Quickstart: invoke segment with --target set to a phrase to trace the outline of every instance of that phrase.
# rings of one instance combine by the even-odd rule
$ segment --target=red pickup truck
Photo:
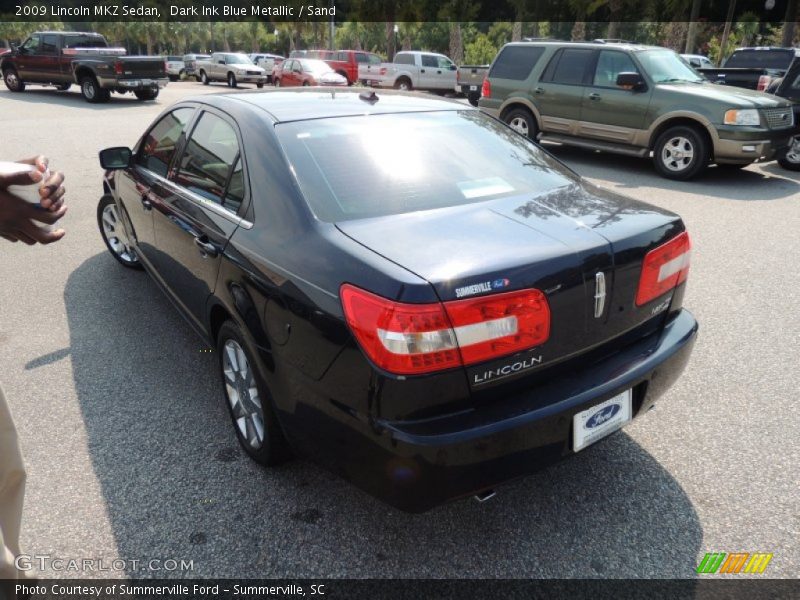
[[[351,85],[359,80],[359,65],[364,65],[372,63],[380,64],[381,60],[379,56],[369,52],[352,50],[340,50],[336,51],[326,50],[297,50],[290,54],[290,58],[314,58],[323,60],[330,65],[333,70],[347,79],[349,85]]]
[[[107,102],[111,92],[133,92],[139,100],[153,100],[168,81],[164,59],[160,57],[138,56],[127,56],[123,48],[109,48],[104,36],[95,33],[46,31],[31,34],[20,46],[0,56],[0,70],[7,88],[13,92],[23,92],[27,84],[51,85],[61,90],[67,90],[73,84],[78,84],[85,99],[90,103]]]

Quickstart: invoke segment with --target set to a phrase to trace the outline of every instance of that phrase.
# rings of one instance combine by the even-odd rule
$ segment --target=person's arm
[[[40,188],[40,204],[45,210],[41,210],[8,192],[7,187],[13,185],[30,185],[41,184],[43,175],[47,168],[47,160],[43,155],[23,160],[17,162],[37,166],[36,170],[9,176],[0,175],[0,236],[12,242],[20,241],[30,245],[37,243],[48,244],[59,240],[66,234],[63,229],[50,231],[36,224],[35,221],[51,225],[63,217],[67,210],[64,200],[65,191],[63,186],[64,176],[61,172],[52,173],[48,179]]]

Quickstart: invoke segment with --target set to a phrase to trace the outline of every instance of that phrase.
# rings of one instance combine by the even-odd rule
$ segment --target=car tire
[[[310,86],[309,82],[308,81],[304,81],[302,85],[304,87]]]
[[[72,84],[70,83],[64,83],[56,86],[56,89],[60,91],[67,91],[71,88]]]
[[[517,132],[527,137],[532,141],[536,141],[539,132],[537,123],[535,118],[529,110],[522,108],[517,108],[511,110],[503,116],[503,120],[507,125]]]
[[[800,136],[792,138],[792,144],[778,153],[777,161],[782,168],[792,171],[800,171]]]
[[[183,80],[187,77],[186,73],[184,69],[182,69],[179,71],[178,78],[179,80]]]
[[[225,401],[239,443],[248,455],[260,464],[270,466],[280,464],[291,457],[291,452],[279,425],[272,406],[271,395],[265,380],[255,345],[233,320],[227,320],[222,324],[217,337],[217,350]]]
[[[275,88],[276,87],[281,87],[281,78],[276,78],[274,81]]]
[[[468,101],[473,107],[477,107],[479,102],[480,97],[480,93],[470,93],[467,97]]]
[[[662,176],[670,179],[683,181],[691,179],[696,176],[708,166],[710,155],[709,145],[706,139],[696,128],[689,126],[676,126],[668,129],[658,136],[653,149],[653,159],[656,170]]]
[[[235,75],[233,73],[229,73],[227,78],[228,86],[231,88],[237,88],[238,83],[237,82]]]
[[[405,77],[401,77],[395,82],[394,87],[395,89],[403,91],[413,91],[413,86],[410,80]]]
[[[159,90],[147,89],[145,90],[138,90],[134,91],[134,95],[141,101],[154,100],[159,96]]]
[[[25,89],[25,82],[19,78],[17,71],[13,67],[3,70],[3,77],[6,87],[13,92],[23,92]]]
[[[168,75],[168,78],[170,82],[174,82],[177,81],[178,77],[174,75]]]
[[[263,89],[264,87],[264,83],[257,83],[256,85],[258,89]]]
[[[209,85],[210,83],[208,76],[205,71],[201,71],[200,74],[200,81],[201,81],[203,85]]]
[[[85,100],[90,103],[98,103],[107,102],[110,98],[110,92],[101,88],[93,75],[86,75],[80,80],[81,92]]]
[[[140,270],[143,268],[138,258],[121,221],[118,208],[111,194],[105,194],[99,201],[96,214],[99,230],[107,248],[111,254],[119,263],[128,268]]]

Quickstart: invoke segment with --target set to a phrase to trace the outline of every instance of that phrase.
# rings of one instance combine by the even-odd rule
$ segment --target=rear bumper
[[[716,162],[725,163],[747,163],[759,160],[766,161],[774,159],[779,150],[788,146],[794,128],[775,130],[753,129],[749,131],[741,128],[718,126],[719,139],[714,146],[714,157]]]
[[[134,91],[152,89],[157,89],[166,87],[169,81],[168,77],[162,78],[140,78],[126,79],[104,78],[99,78],[98,82],[101,88],[122,91]]]
[[[690,356],[698,329],[697,322],[689,312],[680,309],[661,332],[644,338],[603,360],[557,377],[510,397],[500,397],[473,410],[414,422],[373,421],[369,426],[353,419],[348,425],[340,419],[320,419],[321,415],[305,415],[303,426],[321,425],[315,438],[321,460],[350,481],[380,499],[404,511],[422,512],[442,503],[478,492],[526,475],[572,455],[572,424],[574,415],[626,390],[632,389],[632,416],[636,417],[648,411],[662,394],[681,374]]]

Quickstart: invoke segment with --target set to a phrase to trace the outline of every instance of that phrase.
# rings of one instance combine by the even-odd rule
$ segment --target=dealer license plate
[[[469,87],[470,91],[477,91],[477,85],[472,85]]]
[[[631,420],[632,406],[632,389],[626,391],[586,410],[576,414],[573,419],[573,450],[577,452],[617,430]]]

